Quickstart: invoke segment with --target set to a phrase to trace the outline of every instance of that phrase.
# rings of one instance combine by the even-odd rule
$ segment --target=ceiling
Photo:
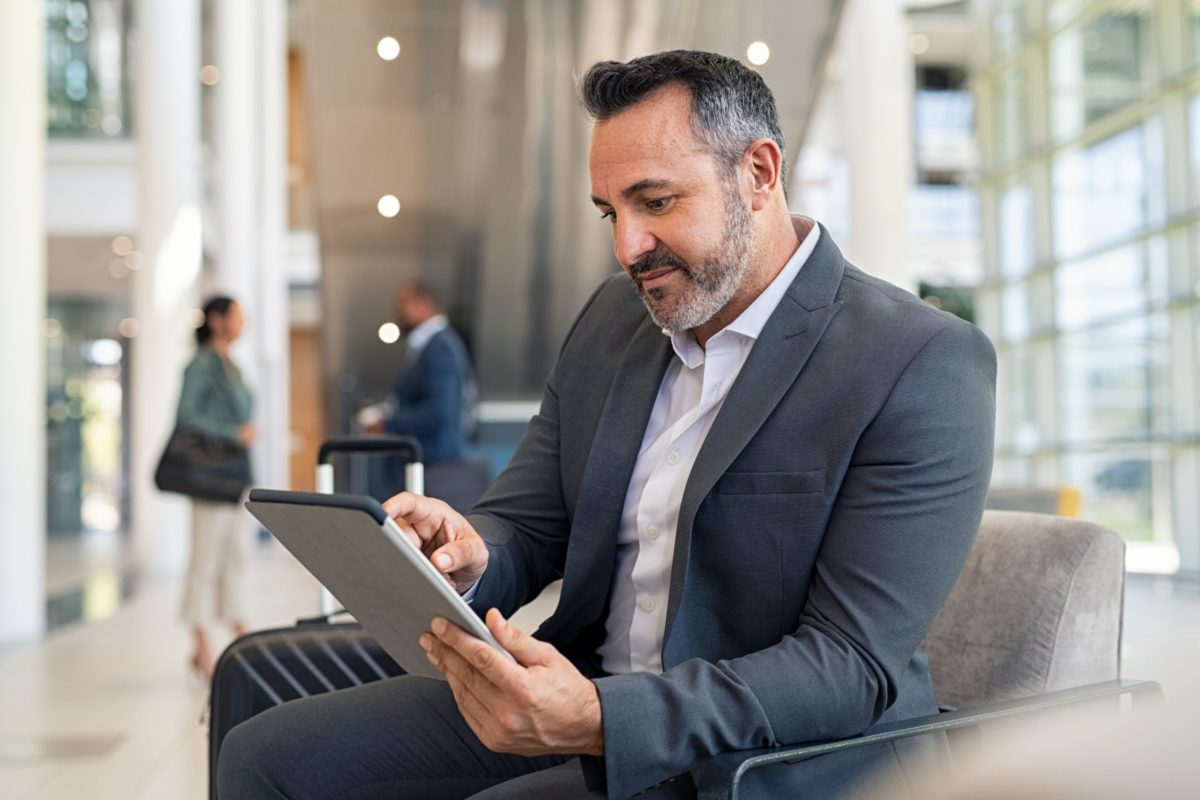
[[[589,203],[586,161],[589,125],[575,105],[575,80],[592,62],[675,48],[706,49],[745,59],[748,43],[763,39],[771,48],[771,59],[759,69],[776,96],[792,162],[807,120],[843,0],[337,0],[295,0],[293,38],[303,77],[316,226],[321,242],[325,356],[336,408],[384,394],[401,360],[400,345],[384,345],[376,335],[380,324],[390,319],[390,295],[405,279],[420,278],[439,290],[473,350],[484,398],[535,397],[576,311],[602,277],[616,268],[607,231]],[[388,35],[401,43],[399,58],[385,62],[376,53],[376,42]],[[387,193],[401,200],[400,214],[387,220],[375,210],[378,199]]]

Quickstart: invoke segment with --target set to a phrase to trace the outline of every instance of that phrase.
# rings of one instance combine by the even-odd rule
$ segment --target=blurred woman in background
[[[231,625],[236,636],[246,632],[243,614],[243,584],[248,545],[244,517],[240,503],[224,503],[193,499],[191,550],[182,608],[183,619],[193,627],[194,645],[191,666],[205,677],[211,676],[215,657],[205,627],[220,621]],[[251,422],[253,398],[230,354],[231,345],[240,337],[244,321],[240,305],[230,297],[218,296],[209,299],[203,307],[204,321],[196,330],[197,351],[185,370],[176,419],[176,428],[194,430],[210,437],[232,441],[248,448],[257,436]]]

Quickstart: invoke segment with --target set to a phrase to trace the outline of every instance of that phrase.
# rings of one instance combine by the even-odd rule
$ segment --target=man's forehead
[[[709,149],[696,140],[691,127],[690,97],[684,88],[667,87],[614,116],[596,123],[593,129],[589,157],[589,164],[594,194],[623,193],[635,183],[668,180],[678,170],[694,169],[698,160],[712,157]]]

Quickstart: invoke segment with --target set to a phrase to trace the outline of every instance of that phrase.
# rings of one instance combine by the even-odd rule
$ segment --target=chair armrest
[[[1162,697],[1161,687],[1157,682],[1120,679],[981,706],[973,709],[953,711],[876,725],[857,737],[792,746],[726,752],[713,757],[696,772],[699,800],[731,800],[735,798],[742,778],[752,769],[777,763],[802,761],[820,755],[935,732],[974,726],[994,720],[1037,712],[1112,696],[1136,693]]]

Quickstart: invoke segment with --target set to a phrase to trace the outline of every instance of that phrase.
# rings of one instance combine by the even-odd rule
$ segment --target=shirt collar
[[[810,229],[779,273],[751,304],[730,324],[709,339],[709,343],[728,332],[735,333],[755,341],[803,266],[814,251],[820,236],[820,226],[810,218],[792,215],[792,223],[799,233],[803,224],[811,224]],[[703,362],[705,352],[690,331],[679,331],[671,332],[664,329],[664,334],[670,335],[673,349],[685,366],[692,370]]]
[[[410,351],[417,353],[423,350],[432,338],[443,330],[448,327],[448,321],[445,315],[439,314],[426,320],[415,327],[407,337],[407,345]]]

